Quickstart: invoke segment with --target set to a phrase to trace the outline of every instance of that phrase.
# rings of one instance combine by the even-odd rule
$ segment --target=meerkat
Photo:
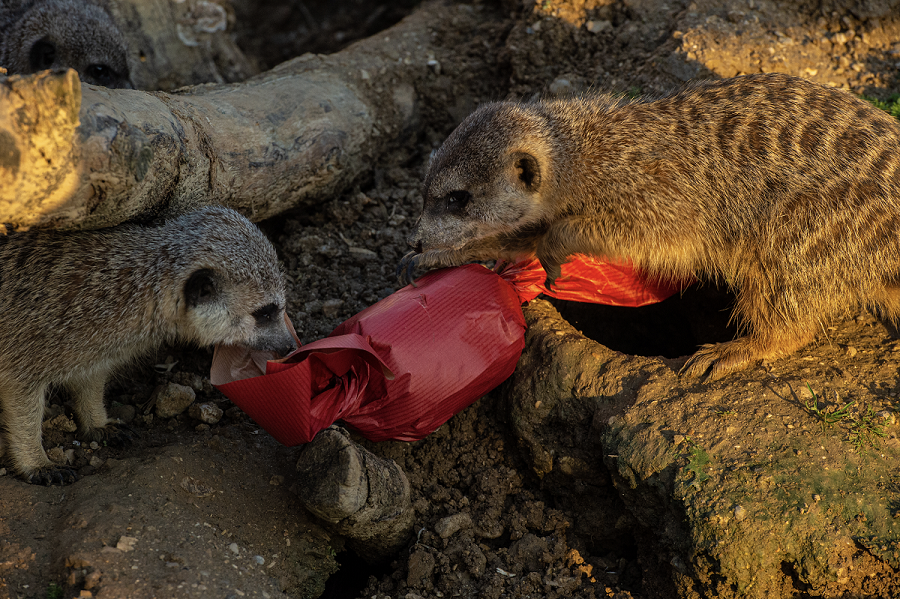
[[[296,348],[295,339],[285,319],[285,288],[275,249],[258,228],[234,210],[210,206],[154,226],[124,225],[102,230],[73,232],[33,231],[0,236],[0,437],[13,470],[29,482],[45,484],[72,482],[76,477],[70,469],[51,464],[41,445],[41,427],[47,389],[52,385],[67,388],[72,398],[81,440],[120,443],[130,440],[131,430],[109,419],[103,403],[104,384],[113,371],[160,346],[177,340],[201,345],[233,344],[285,354]]]
[[[568,257],[578,252],[614,261],[631,261],[648,276],[679,280],[692,276],[725,280],[736,292],[735,314],[745,334],[729,342],[702,346],[684,365],[685,375],[713,379],[764,360],[786,356],[810,342],[825,320],[857,304],[874,308],[890,319],[900,317],[900,124],[888,114],[840,90],[778,73],[697,83],[660,99],[629,101],[607,96],[484,105],[462,122],[433,156],[423,185],[424,209],[408,241],[414,249],[401,260],[400,269],[446,267],[476,260],[539,258],[551,286]]]
[[[49,69],[74,68],[83,82],[110,88],[131,88],[127,58],[127,48],[124,37],[107,11],[102,7],[91,2],[76,0],[39,0],[9,12],[0,24],[0,66],[5,67],[9,74],[27,74]]]

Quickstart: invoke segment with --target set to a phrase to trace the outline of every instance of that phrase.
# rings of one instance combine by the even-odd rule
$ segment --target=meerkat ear
[[[529,154],[521,152],[513,153],[512,159],[519,183],[527,190],[532,192],[537,191],[541,183],[540,165],[535,157]]]
[[[190,308],[213,301],[217,296],[217,287],[214,272],[210,269],[201,269],[192,273],[185,285],[184,290],[184,294],[187,305]]]

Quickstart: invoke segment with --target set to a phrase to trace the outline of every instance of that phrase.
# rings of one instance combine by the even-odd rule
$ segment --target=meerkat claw
[[[546,274],[544,285],[547,290],[552,290],[556,280],[561,276],[561,267],[557,265],[553,265],[541,262],[541,264]]]
[[[414,284],[414,275],[417,264],[419,253],[413,250],[404,255],[399,262],[396,270],[398,281],[403,285]]]
[[[78,479],[78,475],[70,467],[50,465],[36,470],[26,476],[27,483],[48,486],[55,484],[62,485],[73,483]]]
[[[134,442],[138,435],[134,429],[123,423],[112,423],[106,426],[107,434],[105,440],[108,446],[115,447],[123,447]]]
[[[138,436],[136,431],[126,424],[118,422],[111,422],[105,426],[100,428],[94,428],[79,435],[82,440],[87,442],[94,441],[105,444],[111,447],[123,447],[134,441]]]

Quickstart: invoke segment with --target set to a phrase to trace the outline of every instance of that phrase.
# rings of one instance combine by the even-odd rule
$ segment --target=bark
[[[419,85],[448,89],[447,84],[427,80],[446,77],[455,65],[436,66],[433,30],[451,21],[464,31],[466,18],[476,27],[479,16],[456,7],[428,4],[392,28],[329,56],[304,55],[240,84],[194,86],[171,93],[116,90],[80,85],[73,73],[46,73],[28,77],[0,77],[0,221],[16,227],[95,228],[170,211],[179,212],[214,203],[232,206],[257,221],[297,206],[312,205],[344,189],[372,167],[375,159],[421,129]],[[487,78],[492,62],[482,59],[483,73],[467,67],[467,79]]]

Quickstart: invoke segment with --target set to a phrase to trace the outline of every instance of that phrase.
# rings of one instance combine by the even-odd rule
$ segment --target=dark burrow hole
[[[389,564],[381,566],[369,564],[350,550],[337,554],[336,559],[340,569],[330,576],[326,583],[324,592],[319,599],[353,599],[359,596],[367,585],[370,575],[379,579],[393,571]]]
[[[690,355],[702,344],[722,342],[734,339],[738,331],[736,323],[729,323],[735,300],[734,294],[724,286],[718,286],[712,283],[697,283],[661,302],[636,308],[585,303],[548,298],[564,318],[587,337],[611,349],[634,355],[674,358]]]

